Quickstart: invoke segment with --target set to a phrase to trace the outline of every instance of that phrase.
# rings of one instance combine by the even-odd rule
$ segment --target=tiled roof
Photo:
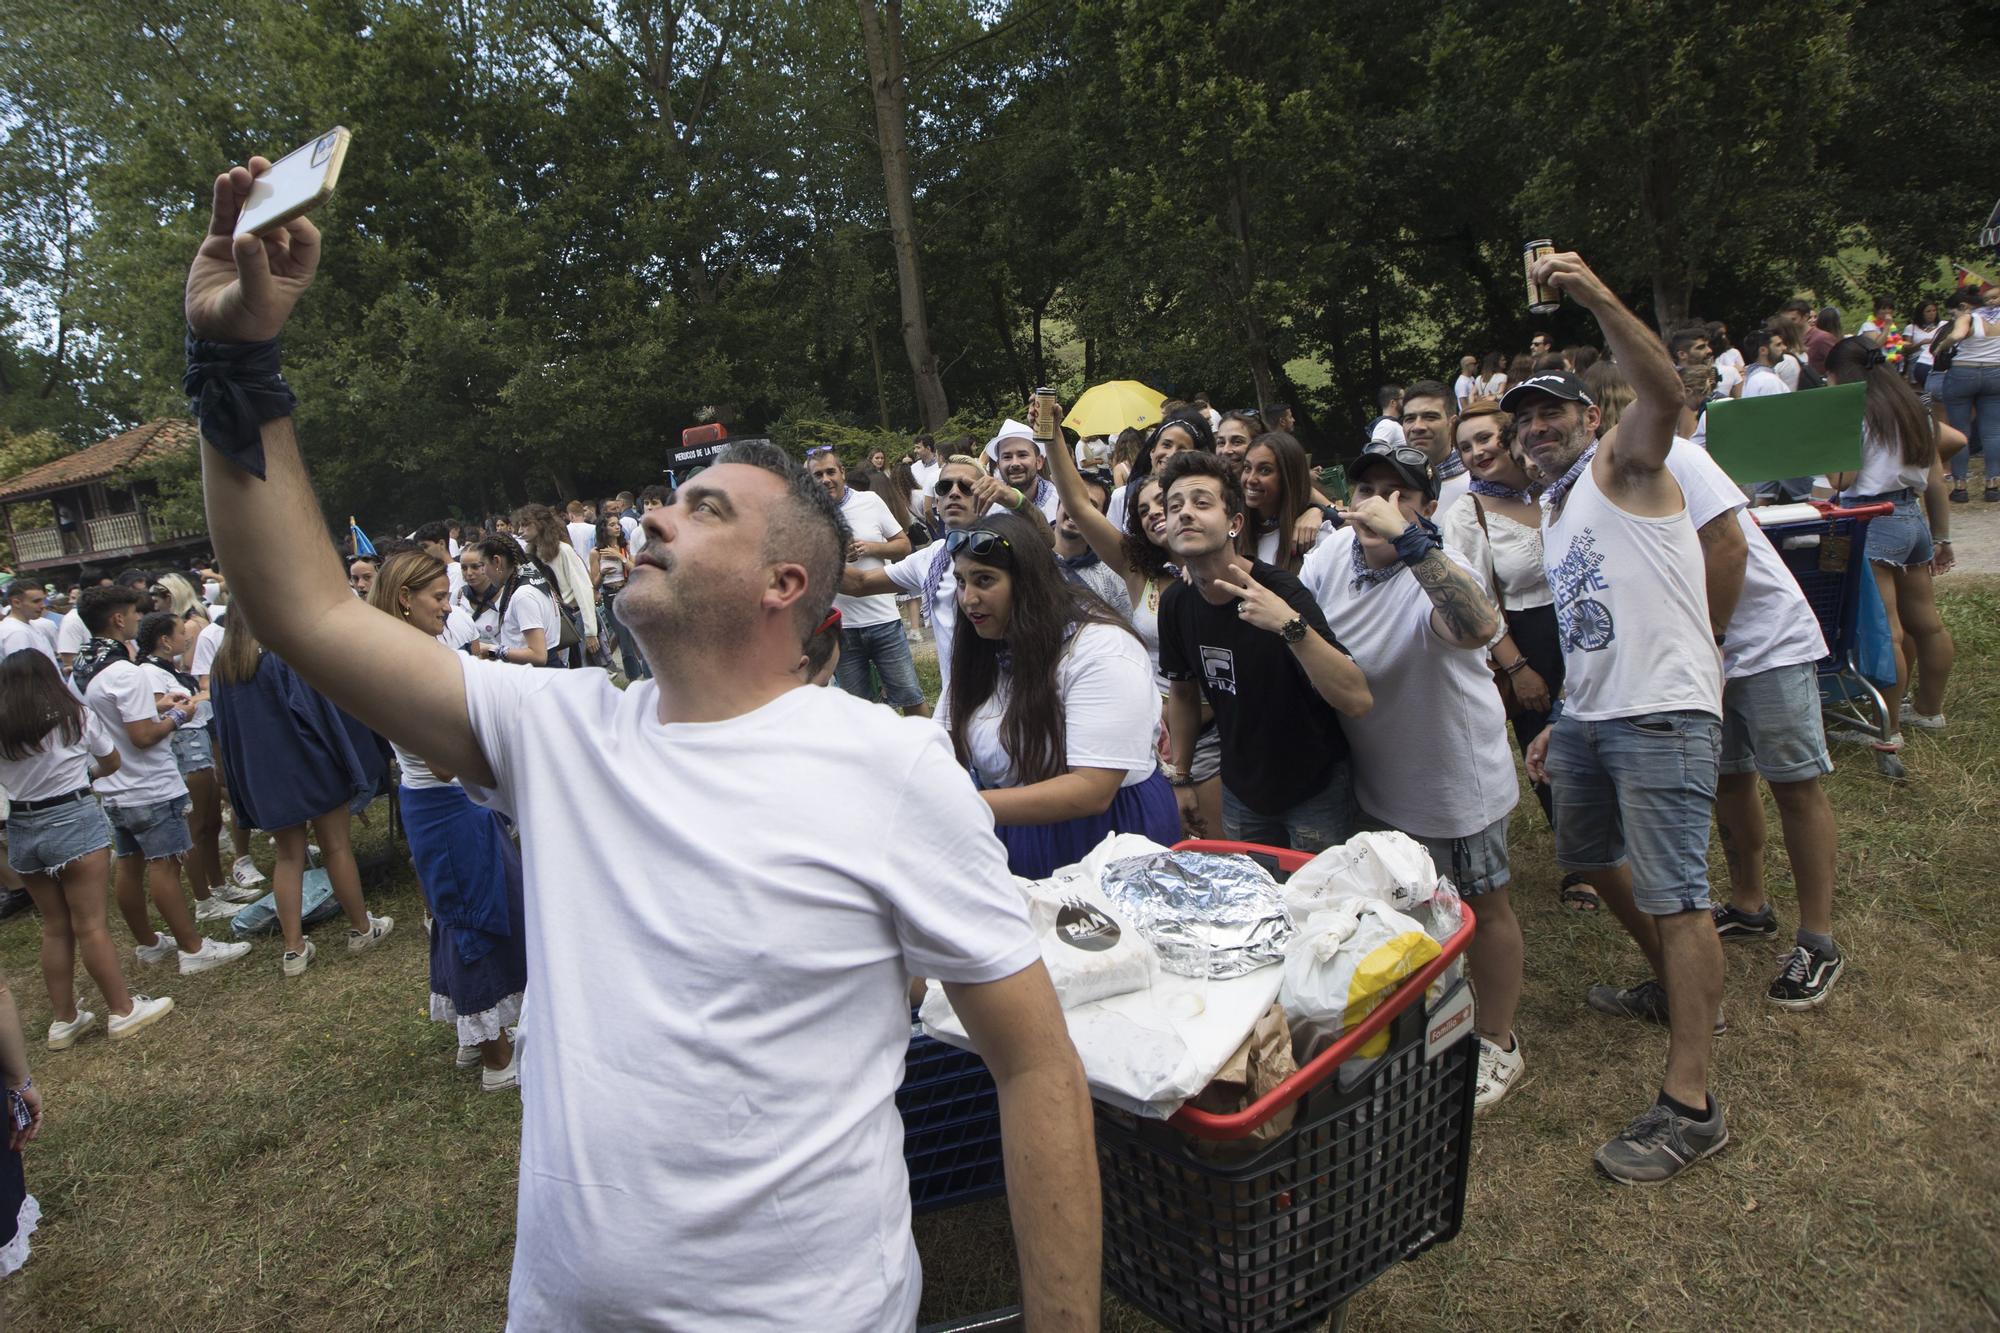
[[[155,420],[89,446],[0,483],[0,501],[83,484],[113,476],[152,459],[185,450],[199,441],[199,429],[193,420],[172,418]]]

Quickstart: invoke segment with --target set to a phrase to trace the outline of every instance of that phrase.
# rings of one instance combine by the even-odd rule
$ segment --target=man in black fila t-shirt
[[[1237,553],[1236,543],[1246,521],[1244,497],[1220,458],[1190,451],[1170,459],[1161,477],[1168,517],[1167,545],[1190,580],[1167,587],[1159,610],[1160,666],[1172,686],[1167,715],[1175,766],[1183,776],[1191,769],[1203,700],[1212,707],[1221,742],[1224,834],[1231,839],[1315,852],[1348,839],[1357,821],[1347,746],[1335,712],[1356,716],[1373,702],[1364,675],[1337,643],[1312,595],[1289,573]],[[1185,776],[1175,779],[1184,817],[1194,812],[1193,792]]]

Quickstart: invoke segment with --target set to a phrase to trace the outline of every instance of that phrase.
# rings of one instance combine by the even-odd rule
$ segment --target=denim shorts
[[[184,856],[193,846],[186,818],[190,805],[189,798],[183,795],[169,800],[131,806],[105,805],[105,812],[113,832],[114,855],[119,858],[142,856],[149,861]]]
[[[1343,759],[1333,766],[1322,788],[1279,814],[1266,815],[1246,807],[1230,790],[1225,779],[1222,792],[1224,836],[1228,839],[1316,854],[1348,840],[1360,824],[1360,811],[1354,795],[1350,761]]]
[[[1933,559],[1933,546],[1928,523],[1919,498],[1906,490],[1893,493],[1895,509],[1892,514],[1875,518],[1868,523],[1865,553],[1869,561],[1904,568],[1926,565]],[[1854,507],[1882,502],[1892,496],[1849,496],[1844,503]]]
[[[1567,871],[1631,865],[1634,895],[1639,909],[1656,916],[1710,908],[1707,862],[1711,816],[1716,792],[1721,726],[1719,719],[1699,712],[1675,711],[1588,722],[1564,715],[1552,727],[1545,765],[1552,779],[1557,862]]]
[[[925,702],[902,621],[895,618],[877,625],[842,629],[841,656],[836,668],[836,683],[847,693],[874,702],[885,702],[898,709],[916,706]],[[880,681],[879,693],[870,672],[871,662]]]
[[[1806,782],[1834,771],[1825,742],[1816,664],[1805,663],[1779,667],[1725,682],[1719,771],[1724,774],[1757,773],[1770,783]]]
[[[16,873],[52,875],[70,863],[110,845],[113,835],[96,797],[86,796],[57,806],[31,811],[12,810],[7,824],[8,864]]]
[[[204,770],[212,770],[215,766],[210,732],[204,727],[182,727],[171,734],[170,743],[179,771],[183,777]]]

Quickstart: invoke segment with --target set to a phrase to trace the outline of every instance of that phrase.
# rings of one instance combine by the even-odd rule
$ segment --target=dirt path
[[[2000,503],[1988,504],[1980,498],[1982,491],[1976,486],[1969,492],[1972,498],[1968,503],[1951,506],[1951,533],[1957,561],[1955,572],[1974,574],[2000,574]]]

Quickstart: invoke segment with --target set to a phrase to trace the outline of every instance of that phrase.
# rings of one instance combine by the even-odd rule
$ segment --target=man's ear
[[[809,577],[804,566],[794,561],[772,565],[767,572],[767,587],[760,604],[766,610],[789,612],[806,593],[809,585]]]

